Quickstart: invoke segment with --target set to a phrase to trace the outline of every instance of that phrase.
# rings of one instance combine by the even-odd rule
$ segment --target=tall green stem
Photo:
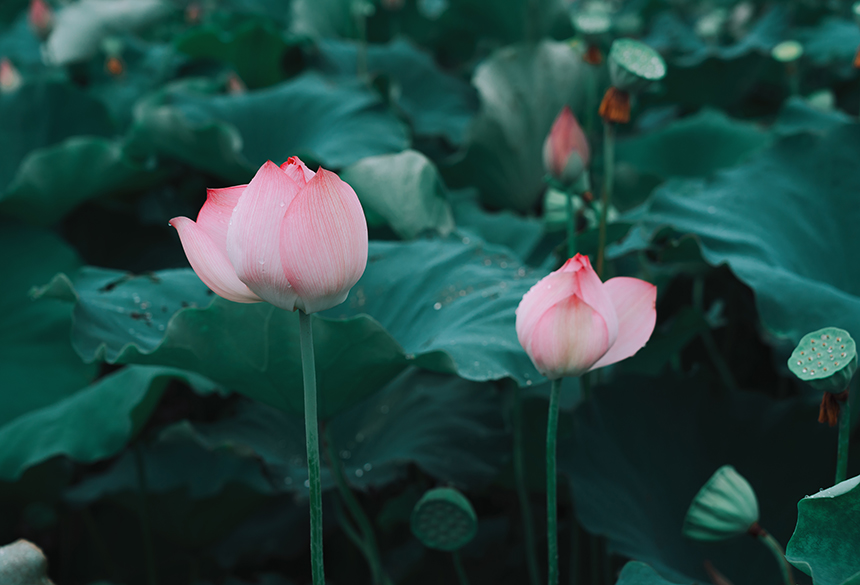
[[[548,559],[548,585],[558,585],[559,577],[558,535],[557,524],[557,468],[556,464],[557,434],[561,379],[554,379],[551,386],[547,427],[546,458],[547,524]]]
[[[299,312],[301,353],[303,373],[306,446],[309,477],[310,535],[312,581],[314,585],[325,585],[323,555],[322,493],[317,411],[317,395],[313,341],[311,319],[309,315],[300,310]]]
[[[457,575],[459,584],[462,585],[469,585],[469,581],[461,560],[460,556],[459,551],[452,551],[452,557],[453,561]]]
[[[601,196],[601,215],[599,227],[599,237],[597,267],[597,274],[602,277],[604,269],[606,240],[607,240],[607,230],[608,212],[612,197],[614,185],[614,152],[615,132],[614,127],[612,122],[604,120],[604,184]]]
[[[576,216],[573,204],[574,194],[570,191],[566,191],[567,229],[567,244],[568,258],[571,258],[576,255],[577,251]]]
[[[139,514],[147,573],[147,578],[149,585],[157,585],[158,581],[152,536],[149,518],[147,477],[146,479],[145,465],[141,448],[138,443],[133,449],[134,456],[138,478],[139,504]]]
[[[847,476],[848,455],[851,430],[851,421],[850,398],[847,398],[840,406],[840,415],[838,436],[837,459],[837,466],[836,470],[835,483],[839,483],[846,480]]]
[[[786,559],[783,549],[777,540],[766,531],[762,530],[758,537],[761,542],[770,550],[780,565],[784,583],[786,585],[794,585],[794,583],[791,566]]]
[[[530,585],[539,585],[540,577],[537,561],[533,516],[526,483],[524,455],[523,420],[522,415],[520,389],[517,384],[513,383],[512,417],[513,427],[513,463],[518,497],[520,506],[525,537],[526,554]]]
[[[361,540],[363,545],[359,547],[366,559],[370,567],[374,585],[383,585],[389,581],[385,575],[372,524],[348,485],[341,460],[338,456],[336,448],[332,441],[330,432],[327,436],[327,451],[336,484],[340,495],[346,504],[350,514],[357,524],[362,535]]]

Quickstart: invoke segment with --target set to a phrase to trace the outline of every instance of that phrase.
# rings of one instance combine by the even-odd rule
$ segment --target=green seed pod
[[[414,507],[411,517],[411,531],[426,547],[446,551],[455,551],[469,543],[474,537],[477,531],[477,515],[467,498],[454,488],[436,488],[426,492]]]
[[[611,30],[611,20],[609,14],[604,10],[598,10],[592,9],[579,12],[574,15],[571,20],[573,26],[577,33],[579,34],[589,42],[597,42]]]
[[[776,61],[784,63],[790,63],[799,59],[803,54],[803,46],[799,42],[792,40],[779,43],[772,49],[771,54]]]
[[[759,511],[756,495],[748,482],[729,464],[717,470],[697,494],[690,505],[684,522],[683,533],[686,538],[702,541],[715,541],[727,539],[747,532],[752,525],[758,521]]]
[[[52,585],[52,581],[47,577],[47,560],[43,552],[35,545],[25,540],[19,540],[13,543],[0,548],[0,582],[4,585]]]
[[[643,91],[654,82],[663,78],[666,73],[666,64],[660,55],[650,47],[638,41],[626,38],[614,40],[609,55],[609,67],[612,84],[617,89],[631,93],[638,93]]]
[[[788,361],[788,366],[792,373],[818,390],[834,393],[841,393],[846,389],[857,368],[857,355],[855,342],[846,331],[831,326],[808,334],[801,339]]]

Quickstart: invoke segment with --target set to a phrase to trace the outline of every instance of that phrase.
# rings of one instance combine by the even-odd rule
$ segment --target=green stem
[[[790,94],[792,96],[796,96],[800,95],[800,80],[799,69],[797,63],[787,63],[785,69],[789,84]]]
[[[784,551],[778,541],[766,531],[762,530],[758,537],[761,542],[770,550],[780,565],[784,582],[785,585],[794,585],[794,583],[791,566],[785,558]]]
[[[614,153],[615,133],[613,123],[608,121],[604,121],[604,184],[601,196],[601,215],[599,227],[599,237],[597,267],[597,273],[601,278],[603,275],[607,230],[608,212],[612,197],[614,185]]]
[[[591,382],[591,373],[587,372],[578,378],[580,386],[581,394],[581,398],[584,403],[592,399]]]
[[[157,585],[158,581],[154,551],[150,524],[149,520],[148,499],[147,492],[148,492],[144,461],[141,449],[138,443],[133,449],[134,458],[138,476],[139,508],[138,507],[147,573],[147,580],[150,585]]]
[[[567,242],[568,258],[571,258],[576,255],[577,251],[576,216],[574,209],[573,202],[574,197],[573,192],[569,191],[566,193],[567,227]]]
[[[117,582],[121,580],[114,564],[108,547],[89,508],[83,508],[81,514],[85,527],[94,543],[96,552],[104,564],[106,573],[111,576],[112,580]]]
[[[388,581],[385,575],[372,524],[362,508],[360,503],[351,490],[347,482],[342,463],[329,433],[327,439],[327,451],[336,485],[340,495],[346,504],[350,514],[357,524],[362,535],[363,546],[358,546],[366,558],[371,571],[374,585],[382,585]]]
[[[469,585],[469,581],[461,560],[460,556],[459,551],[453,551],[452,554],[453,563],[457,574],[458,580],[460,585]]]
[[[571,524],[570,547],[569,574],[569,585],[578,585],[580,581],[579,577],[581,552],[580,554],[581,538],[581,529],[577,520],[575,510],[572,513]]]
[[[325,585],[323,555],[322,493],[317,411],[317,392],[311,317],[300,309],[299,313],[301,354],[303,374],[306,446],[309,477],[310,535],[312,585]]]
[[[540,577],[537,560],[533,516],[526,483],[524,455],[523,420],[522,415],[520,389],[518,385],[514,382],[513,389],[512,413],[514,450],[513,455],[513,462],[517,491],[522,517],[525,538],[526,554],[530,585],[539,585]]]
[[[367,554],[366,545],[362,538],[358,533],[358,532],[352,525],[343,508],[343,504],[338,499],[334,499],[334,506],[339,525],[350,541],[360,550],[363,555],[367,558]]]
[[[557,523],[557,483],[556,460],[557,431],[558,423],[561,379],[554,379],[551,385],[549,408],[547,424],[546,459],[547,523],[548,558],[548,585],[558,585],[559,577],[559,566]]]
[[[840,415],[838,436],[837,463],[835,483],[839,483],[846,480],[847,476],[847,472],[849,443],[851,432],[851,418],[850,399],[847,397],[840,407]]]

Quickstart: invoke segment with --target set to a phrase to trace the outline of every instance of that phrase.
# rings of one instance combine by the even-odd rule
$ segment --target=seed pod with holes
[[[453,488],[437,488],[427,491],[414,507],[411,517],[411,531],[428,548],[446,551],[455,551],[462,548],[473,539],[477,531],[477,516],[471,504],[465,496]]]
[[[795,40],[788,40],[778,44],[772,49],[771,54],[776,61],[783,63],[791,63],[797,61],[803,54],[803,45]]]
[[[606,121],[626,123],[630,118],[630,95],[642,92],[655,82],[663,78],[666,73],[666,64],[660,55],[650,47],[638,41],[625,38],[615,40],[611,47],[608,59],[612,85],[605,94],[600,106],[600,114]]]
[[[44,554],[38,547],[26,540],[19,540],[13,543],[0,548],[0,582],[4,585],[53,585],[47,575],[48,562]]]
[[[756,495],[747,480],[743,477],[731,465],[725,465],[716,471],[694,498],[688,510],[683,527],[684,536],[693,540],[706,541],[714,541],[727,539],[745,533],[759,520],[759,510]]]
[[[788,361],[789,368],[797,377],[818,390],[833,393],[841,393],[846,389],[857,368],[857,354],[855,342],[846,331],[831,326],[805,335],[792,353]]]

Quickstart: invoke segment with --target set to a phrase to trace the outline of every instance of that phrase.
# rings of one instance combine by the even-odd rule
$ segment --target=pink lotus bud
[[[49,5],[43,0],[31,0],[28,16],[29,23],[32,29],[41,40],[46,39],[50,33],[53,26],[53,12]]]
[[[602,283],[592,268],[588,257],[578,254],[556,271],[539,281],[525,294],[516,311],[516,328],[519,341],[539,371],[548,378],[554,379],[566,376],[578,376],[588,371],[614,363],[634,355],[650,338],[656,322],[656,286],[636,278],[618,277]]]
[[[567,185],[571,185],[577,181],[588,165],[590,158],[590,149],[586,138],[570,108],[566,105],[556,118],[543,146],[543,158],[546,171],[561,182]]]
[[[362,207],[353,189],[333,173],[320,168],[315,174],[295,156],[279,167],[270,161],[262,166],[248,185],[209,190],[207,199],[195,222],[185,217],[173,218],[170,223],[178,232],[190,264],[199,277],[217,294],[229,300],[246,303],[264,301],[288,310],[300,309],[307,313],[318,312],[340,304],[365,270],[368,252],[367,225]]]
[[[22,84],[22,80],[21,76],[17,70],[9,60],[10,59],[4,57],[0,62],[0,93],[10,93],[18,89]]]

